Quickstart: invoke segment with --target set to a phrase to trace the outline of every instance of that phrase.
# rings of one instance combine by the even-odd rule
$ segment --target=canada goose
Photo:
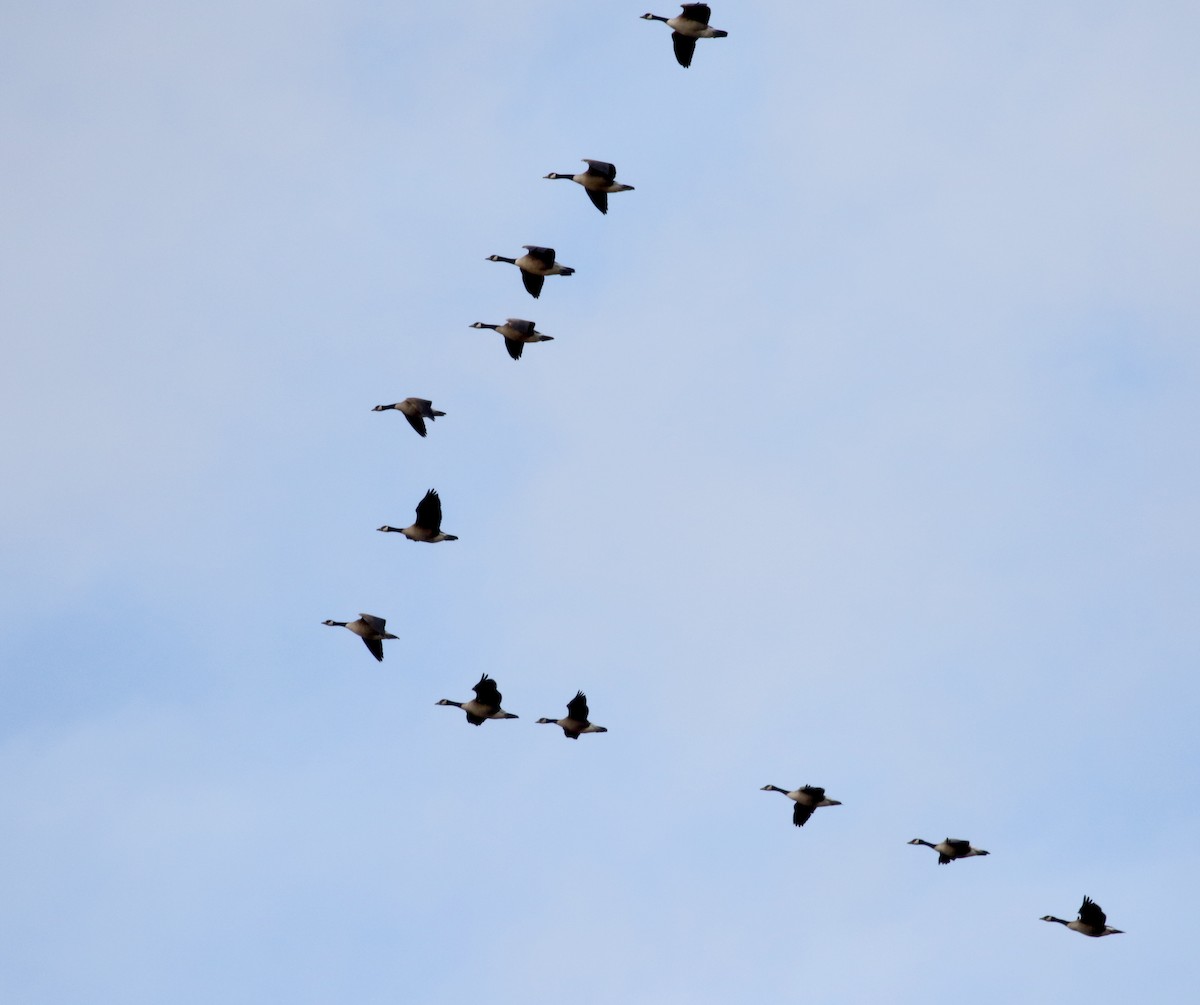
[[[931,848],[939,853],[938,864],[946,864],[954,860],[969,857],[990,855],[988,851],[971,847],[968,840],[947,838],[942,842],[934,844],[919,838],[916,838],[907,843],[911,845],[922,845]]]
[[[584,188],[592,202],[602,214],[607,214],[607,194],[633,190],[633,186],[615,182],[616,167],[610,163],[586,158],[582,160],[589,165],[587,171],[575,174],[559,173],[553,172],[543,177],[547,179],[562,179],[571,180],[579,184]]]
[[[576,695],[567,705],[567,714],[565,718],[556,720],[547,718],[541,718],[537,720],[537,724],[556,724],[562,728],[566,737],[572,739],[577,739],[581,733],[601,733],[608,732],[607,728],[590,723],[588,719],[589,712],[586,696],[582,691],[577,691]]]
[[[516,259],[508,258],[494,254],[488,257],[487,261],[502,262],[516,265],[521,271],[521,277],[526,290],[535,298],[539,297],[543,286],[545,277],[554,275],[571,276],[576,272],[574,268],[564,266],[555,260],[555,250],[551,248],[525,245],[528,253]]]
[[[806,785],[800,789],[789,791],[773,785],[762,786],[762,791],[777,791],[795,801],[795,805],[793,813],[793,822],[795,826],[802,827],[809,819],[816,808],[830,806],[841,805],[840,801],[825,798],[825,790],[820,787]]]
[[[411,397],[396,403],[388,405],[377,405],[371,410],[380,411],[394,409],[403,414],[410,425],[422,437],[426,437],[427,433],[424,418],[432,421],[447,413],[432,409],[432,401]]]
[[[329,626],[344,627],[361,637],[364,643],[376,660],[382,662],[384,657],[383,653],[382,640],[389,639],[397,639],[398,637],[385,631],[386,620],[369,614],[360,613],[359,619],[349,623],[326,620],[322,624]]]
[[[729,36],[727,31],[710,28],[708,24],[711,14],[710,5],[699,3],[682,4],[682,11],[680,15],[670,18],[647,13],[641,18],[663,22],[673,29],[672,38],[675,56],[679,64],[685,68],[689,67],[693,57],[697,38],[721,38]]]
[[[429,489],[416,508],[416,521],[410,527],[398,528],[387,525],[376,528],[381,532],[391,532],[403,534],[409,540],[430,543],[458,540],[458,536],[442,533],[441,528],[442,513],[440,499],[435,489]]]
[[[446,706],[456,706],[464,711],[468,722],[477,726],[482,724],[487,719],[517,719],[517,715],[501,710],[501,695],[494,680],[484,674],[473,688],[476,698],[466,702],[458,702],[447,699],[440,700],[435,704]]]
[[[1094,901],[1085,895],[1076,920],[1068,921],[1052,916],[1043,916],[1040,920],[1059,923],[1072,930],[1090,937],[1101,937],[1113,934],[1124,934],[1124,932],[1108,926],[1106,922],[1106,915]]]
[[[479,322],[473,323],[470,327],[478,329],[492,329],[503,335],[505,339],[505,346],[510,357],[514,360],[519,360],[522,355],[524,344],[529,343],[553,340],[552,336],[547,336],[536,331],[534,322],[521,319],[509,318],[504,325],[496,325]]]

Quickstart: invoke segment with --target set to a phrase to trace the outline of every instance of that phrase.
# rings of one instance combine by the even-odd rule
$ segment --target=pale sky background
[[[1197,686],[1200,321],[1200,9],[1193,3],[720,3],[690,71],[674,64],[667,28],[612,0],[415,3],[360,0],[57,3],[4,4],[0,49],[4,523],[0,998],[7,1003],[630,1003],[1117,1003],[1186,1000],[1197,988]],[[513,268],[484,258],[549,244],[578,272],[530,300]],[[578,187],[541,177],[609,159],[635,188],[600,217]],[[430,548],[374,531],[403,523],[431,485],[459,542]],[[463,699],[487,670],[520,720],[472,727],[437,698]],[[767,785],[823,784],[844,806],[819,811],[802,831]],[[511,362],[496,335],[467,325],[524,316],[556,339]],[[1036,919],[1073,916],[1088,893],[1128,935],[1092,941]],[[578,687],[609,734],[572,741],[533,720],[560,715]],[[319,622],[382,615],[397,636],[380,666],[352,635]],[[448,412],[421,441],[397,414],[369,410],[414,394]],[[951,835],[993,852],[942,868],[907,840]]]

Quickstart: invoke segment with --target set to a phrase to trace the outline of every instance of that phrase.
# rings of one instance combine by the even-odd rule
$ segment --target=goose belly
[[[544,265],[539,261],[529,256],[524,256],[517,260],[515,264],[522,270],[532,274],[545,276],[554,274],[557,270],[557,262],[548,267]]]
[[[681,35],[691,38],[707,38],[716,37],[716,30],[705,24],[682,17],[675,17],[667,21],[668,26]]]
[[[584,188],[595,191],[610,191],[610,186],[612,183],[602,178],[599,178],[585,173],[574,176],[573,180],[582,185]]]

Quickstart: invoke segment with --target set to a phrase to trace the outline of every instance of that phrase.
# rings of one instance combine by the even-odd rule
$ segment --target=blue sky
[[[6,11],[0,38],[3,254],[5,553],[0,766],[6,798],[0,992],[15,1003],[504,1002],[1015,1002],[1178,1000],[1194,989],[1197,577],[1200,87],[1193,53],[1200,13],[1189,3],[838,4],[720,3],[712,19],[730,38],[700,43],[690,71],[674,65],[668,31],[610,3],[214,3],[185,9],[141,2],[53,3]],[[546,244],[578,272],[530,300],[513,269],[484,258]],[[600,217],[577,187],[541,178],[605,158],[634,186]],[[373,530],[403,521],[431,485],[459,542],[426,548]],[[470,727],[438,698],[462,699],[486,670],[521,720]],[[579,687],[608,733],[571,743],[533,720],[558,714]],[[799,831],[767,785],[821,784],[839,801]],[[1086,893],[1129,935],[1094,942],[1038,921],[1071,916]],[[494,334],[468,325],[526,317],[556,339],[511,362]],[[320,621],[382,615],[399,638],[378,666],[355,638]],[[412,395],[446,411],[423,441],[377,405]],[[992,857],[940,867],[909,838],[967,837]]]

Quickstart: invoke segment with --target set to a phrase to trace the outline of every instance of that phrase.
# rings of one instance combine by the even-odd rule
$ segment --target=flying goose
[[[410,527],[398,528],[387,525],[376,528],[381,532],[390,532],[403,534],[409,540],[430,543],[458,540],[458,536],[442,533],[441,528],[442,515],[440,499],[435,489],[429,489],[416,508],[416,520]]]
[[[553,338],[536,331],[534,322],[521,319],[509,318],[504,325],[497,325],[480,322],[473,323],[470,327],[478,329],[492,329],[503,335],[505,339],[505,346],[508,353],[513,360],[519,360],[522,355],[524,344],[529,343],[553,340]]]
[[[934,844],[919,838],[916,838],[907,843],[911,845],[921,845],[929,847],[938,852],[938,864],[946,864],[954,860],[969,857],[990,855],[988,851],[972,847],[967,840],[947,838],[942,842]]]
[[[458,707],[464,711],[468,722],[476,726],[480,725],[487,719],[517,719],[517,715],[501,710],[501,695],[497,688],[496,682],[485,673],[473,688],[476,698],[466,702],[458,702],[447,699],[438,700],[437,705]]]
[[[793,813],[793,822],[795,826],[802,827],[809,819],[816,808],[830,806],[841,805],[840,801],[826,799],[824,788],[807,785],[799,789],[791,791],[772,785],[762,786],[762,791],[777,791],[795,801],[795,805]]]
[[[367,614],[360,613],[359,619],[349,623],[326,620],[322,624],[329,626],[344,627],[360,637],[376,660],[382,662],[384,657],[383,653],[382,640],[389,639],[397,639],[398,637],[385,631],[386,619]]]
[[[633,186],[615,182],[616,167],[610,163],[586,158],[582,160],[589,165],[588,170],[575,174],[553,172],[543,177],[547,179],[562,179],[571,180],[579,184],[584,188],[592,202],[603,215],[608,213],[607,199],[608,193],[613,193],[633,190]]]
[[[386,405],[377,405],[371,410],[378,411],[394,409],[403,414],[410,425],[422,438],[427,436],[425,421],[426,417],[431,421],[447,413],[432,409],[432,401],[411,397],[397,403]]]
[[[673,29],[672,36],[675,57],[680,65],[685,68],[689,67],[693,57],[697,39],[702,38],[722,38],[728,36],[728,32],[711,28],[708,24],[711,14],[710,6],[702,3],[684,3],[680,15],[670,18],[647,13],[641,18],[663,22]]]
[[[1106,915],[1094,901],[1085,896],[1079,910],[1077,920],[1069,921],[1052,916],[1043,916],[1040,920],[1059,923],[1072,930],[1090,937],[1101,937],[1113,934],[1124,934],[1124,932],[1111,927],[1106,924]]]
[[[521,277],[526,290],[535,298],[539,297],[543,286],[545,277],[555,275],[569,276],[574,274],[575,269],[564,266],[555,260],[555,250],[551,248],[525,245],[528,253],[516,259],[493,254],[486,260],[496,262],[503,262],[516,265],[521,271]]]
[[[565,718],[556,720],[547,718],[541,718],[537,720],[537,724],[556,724],[562,728],[566,737],[572,739],[577,739],[581,733],[606,733],[608,728],[592,724],[588,719],[589,712],[586,696],[582,691],[577,691],[576,695],[567,705],[567,714]]]

